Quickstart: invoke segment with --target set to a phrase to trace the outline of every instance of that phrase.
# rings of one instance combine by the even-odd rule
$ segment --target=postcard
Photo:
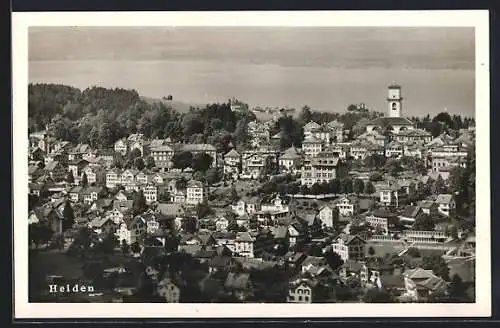
[[[489,38],[488,11],[448,11],[157,12],[63,12],[13,13],[14,251],[15,318],[223,318],[488,317],[491,313],[489,130]]]

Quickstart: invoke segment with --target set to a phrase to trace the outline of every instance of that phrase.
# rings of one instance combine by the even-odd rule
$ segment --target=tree
[[[133,161],[137,158],[140,158],[142,155],[141,151],[137,148],[134,148],[129,152],[128,157],[129,160]]]
[[[206,201],[198,204],[197,203],[196,209],[197,217],[200,218],[204,218],[209,215],[213,214],[214,212],[210,207]]]
[[[386,163],[386,168],[390,175],[396,178],[403,169],[398,160],[394,159],[389,159]]]
[[[66,182],[69,184],[74,184],[75,180],[74,179],[73,173],[70,169],[66,177]]]
[[[240,198],[238,194],[235,186],[233,184],[231,187],[231,201],[233,202],[237,202]]]
[[[366,294],[364,295],[363,300],[366,303],[393,303],[394,301],[392,297],[385,289],[372,288],[367,290]]]
[[[47,225],[40,223],[29,224],[28,234],[29,232],[29,240],[31,244],[35,244],[35,247],[38,248],[41,243],[45,243],[49,241],[52,237],[53,233],[52,229]]]
[[[146,163],[145,164],[147,169],[151,170],[151,169],[155,167],[155,162],[153,157],[152,156],[148,156],[146,159]]]
[[[437,179],[434,182],[432,186],[432,193],[435,194],[440,194],[444,192],[446,187],[445,186],[444,181],[441,176],[442,175],[438,175]]]
[[[359,179],[355,179],[353,185],[353,192],[357,194],[359,196],[360,193],[363,193],[365,185],[363,181],[364,180]]]
[[[375,182],[381,181],[383,178],[381,174],[376,172],[371,175],[370,176],[369,180]]]
[[[128,253],[130,249],[130,247],[125,239],[123,239],[121,243],[121,247],[123,254],[128,254]]]
[[[442,278],[447,281],[449,281],[449,268],[447,264],[443,258],[439,255],[432,255],[428,256],[423,256],[422,267],[425,269],[432,270],[434,274]]]
[[[105,254],[109,254],[113,253],[114,249],[119,245],[119,242],[117,238],[113,233],[109,234],[103,239],[102,244],[102,249]]]
[[[179,169],[184,169],[191,166],[193,161],[193,157],[192,153],[187,151],[182,151],[184,152],[177,153],[173,155],[172,159],[173,167]]]
[[[324,254],[324,258],[325,258],[328,264],[331,268],[333,270],[335,270],[340,267],[343,263],[343,261],[340,256],[336,253],[330,250]]]
[[[417,258],[421,256],[420,251],[419,252],[418,248],[414,247],[410,247],[407,251],[407,253],[405,253],[414,258]]]
[[[345,178],[341,180],[341,193],[346,194],[348,194],[352,192],[353,190],[353,184],[352,179],[348,178]]]
[[[130,245],[130,250],[134,253],[140,253],[141,249],[140,244],[136,241]]]
[[[456,274],[454,274],[451,280],[451,282],[449,288],[449,295],[450,301],[455,303],[470,302],[469,298],[466,292],[467,289],[460,276]]]
[[[66,201],[65,206],[63,210],[63,220],[62,225],[63,231],[65,231],[73,227],[75,218],[73,209],[69,201]]]
[[[134,166],[137,170],[142,171],[146,166],[146,165],[144,161],[141,157],[138,157],[134,159]]]
[[[427,214],[422,214],[418,216],[417,217],[413,225],[414,230],[433,231],[435,226],[435,224],[431,216]]]
[[[371,245],[368,250],[368,254],[371,256],[374,256],[376,252],[375,251],[375,250]]]
[[[347,111],[349,112],[353,112],[357,111],[358,107],[358,106],[354,104],[351,104],[347,106]]]
[[[371,181],[369,181],[365,184],[364,193],[370,195],[371,195],[375,193],[376,191],[375,187]]]
[[[194,155],[192,164],[191,168],[192,167],[194,171],[205,172],[211,167],[213,160],[213,158],[208,154],[204,152],[203,153],[199,153],[195,155]]]
[[[222,174],[220,169],[216,167],[212,167],[207,170],[206,170],[204,178],[206,180],[207,184],[212,185],[220,181],[222,177]]]
[[[311,110],[308,106],[304,106],[301,111],[300,115],[299,116],[299,120],[304,124],[305,124],[312,120],[312,114]]]
[[[86,172],[84,172],[82,176],[81,182],[80,182],[83,187],[89,186],[88,185],[88,178]]]
[[[136,215],[142,213],[147,209],[147,205],[145,197],[143,193],[142,189],[135,193],[133,201],[133,209],[134,215]]]

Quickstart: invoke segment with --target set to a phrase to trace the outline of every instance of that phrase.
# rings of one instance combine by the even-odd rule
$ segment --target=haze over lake
[[[475,112],[474,29],[467,28],[223,28],[31,28],[29,40],[29,82],[59,83],[85,88],[93,85],[136,89],[141,95],[160,98],[172,93],[175,100],[191,103],[222,102],[233,96],[252,105],[301,107],[307,104],[314,109],[326,111],[344,111],[348,104],[364,102],[371,108],[385,112],[387,85],[395,81],[403,86],[404,106],[403,113],[408,116],[433,115],[447,108],[449,112],[472,116]]]

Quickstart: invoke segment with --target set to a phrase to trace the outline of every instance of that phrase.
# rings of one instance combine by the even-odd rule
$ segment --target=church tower
[[[403,99],[401,95],[401,86],[394,83],[388,87],[388,96],[387,100],[388,102],[388,113],[387,117],[402,117],[402,103]]]

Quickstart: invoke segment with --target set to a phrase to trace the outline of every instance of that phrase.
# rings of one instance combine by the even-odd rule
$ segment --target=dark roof
[[[414,218],[416,218],[419,213],[421,209],[421,207],[419,206],[415,206],[409,205],[407,206],[406,206],[401,215],[405,217]]]
[[[375,125],[379,126],[392,125],[409,125],[413,126],[414,125],[409,119],[401,117],[379,117],[369,122],[368,125]]]

